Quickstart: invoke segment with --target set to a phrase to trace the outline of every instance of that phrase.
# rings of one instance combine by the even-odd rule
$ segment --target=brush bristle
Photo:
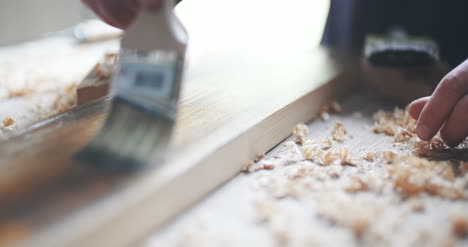
[[[130,171],[139,170],[158,160],[160,160],[165,152],[171,135],[174,120],[162,114],[152,111],[141,106],[133,104],[121,98],[116,97],[113,102],[109,115],[103,127],[89,144],[82,151],[77,154],[77,159],[89,164],[107,169],[121,171]]]

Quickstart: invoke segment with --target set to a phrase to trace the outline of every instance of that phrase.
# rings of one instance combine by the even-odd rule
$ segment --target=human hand
[[[463,141],[468,135],[468,59],[461,64],[446,75],[441,81],[431,96],[418,99],[412,102],[409,107],[409,112],[410,116],[417,120],[416,132],[419,138],[423,140],[429,140],[440,130],[441,137],[444,142],[451,147],[455,147]]]
[[[143,8],[151,8],[149,9],[161,8],[163,0],[80,0],[96,13],[102,20],[111,25],[120,28],[127,28],[137,16],[140,9]]]

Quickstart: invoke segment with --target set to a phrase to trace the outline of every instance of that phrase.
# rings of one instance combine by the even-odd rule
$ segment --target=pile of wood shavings
[[[456,148],[452,149],[445,145],[438,133],[431,141],[422,141],[416,137],[416,121],[409,116],[408,112],[402,109],[397,108],[392,112],[377,111],[373,117],[375,121],[372,129],[374,133],[381,133],[393,137],[393,141],[395,144],[405,148],[410,147],[416,156],[432,158],[437,158],[436,156],[444,155],[446,156],[455,155],[455,158],[464,159],[466,158],[461,156],[468,148],[468,138]]]
[[[270,169],[286,166],[284,176],[269,176],[265,172],[256,184],[266,195],[274,199],[266,202],[257,207],[259,218],[263,223],[273,221],[276,216],[271,209],[275,207],[275,212],[281,211],[278,206],[282,200],[290,198],[306,207],[310,207],[314,220],[344,231],[349,231],[355,234],[348,246],[362,245],[371,246],[460,246],[467,243],[466,239],[468,220],[466,216],[468,211],[468,162],[449,160],[431,160],[437,158],[460,154],[466,149],[464,143],[454,150],[445,146],[438,136],[429,142],[420,141],[415,135],[415,121],[403,110],[397,108],[392,112],[379,111],[374,116],[375,121],[372,130],[375,134],[384,134],[390,136],[395,150],[374,150],[360,157],[354,157],[346,145],[347,128],[341,122],[335,122],[332,128],[331,137],[318,140],[308,140],[309,129],[301,123],[292,131],[297,140],[285,143],[286,149],[279,155],[254,161],[257,167],[268,165]],[[327,244],[329,240],[324,233],[323,239],[316,235],[312,242],[316,244]],[[408,220],[404,219],[419,217],[425,224],[415,226]],[[277,244],[284,246],[292,243],[285,241],[291,237],[283,236]],[[322,226],[314,231],[324,231]],[[283,232],[288,232],[285,225]]]
[[[8,67],[5,68],[0,66],[0,87],[0,106],[0,137],[4,134],[27,127],[34,123],[67,111],[76,106],[77,100],[77,84],[82,80],[83,72],[76,72],[71,75],[58,71],[47,71],[39,73],[38,69],[25,72],[24,70],[15,71]],[[105,80],[109,80],[112,75],[112,67],[108,64],[113,64],[116,59],[116,53],[106,53],[96,66],[94,70],[95,74],[90,79],[94,81]]]
[[[48,118],[73,108],[76,104],[76,90],[79,83],[103,54],[104,50],[113,51],[117,49],[117,42],[112,41],[103,43],[82,46],[73,41],[71,37],[59,36],[51,36],[46,38],[0,49],[0,138],[7,138],[16,131],[27,127],[37,122]],[[9,119],[13,119],[13,125]]]

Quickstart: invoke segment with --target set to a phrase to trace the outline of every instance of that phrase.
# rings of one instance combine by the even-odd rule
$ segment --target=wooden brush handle
[[[175,1],[173,0],[164,0],[163,7],[156,9],[143,9],[135,21],[126,32],[121,44],[123,49],[132,49],[142,51],[164,50],[168,51],[172,50],[184,53],[185,51],[187,40],[187,33],[185,29],[173,12]]]

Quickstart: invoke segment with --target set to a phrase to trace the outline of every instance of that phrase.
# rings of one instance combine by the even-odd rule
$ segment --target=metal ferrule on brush
[[[148,111],[171,119],[175,118],[177,103],[179,96],[181,79],[180,77],[183,64],[182,56],[178,55],[176,51],[155,51],[147,52],[143,51],[123,50],[121,52],[118,71],[112,87],[112,92],[115,98],[128,101],[128,103],[133,104]]]

